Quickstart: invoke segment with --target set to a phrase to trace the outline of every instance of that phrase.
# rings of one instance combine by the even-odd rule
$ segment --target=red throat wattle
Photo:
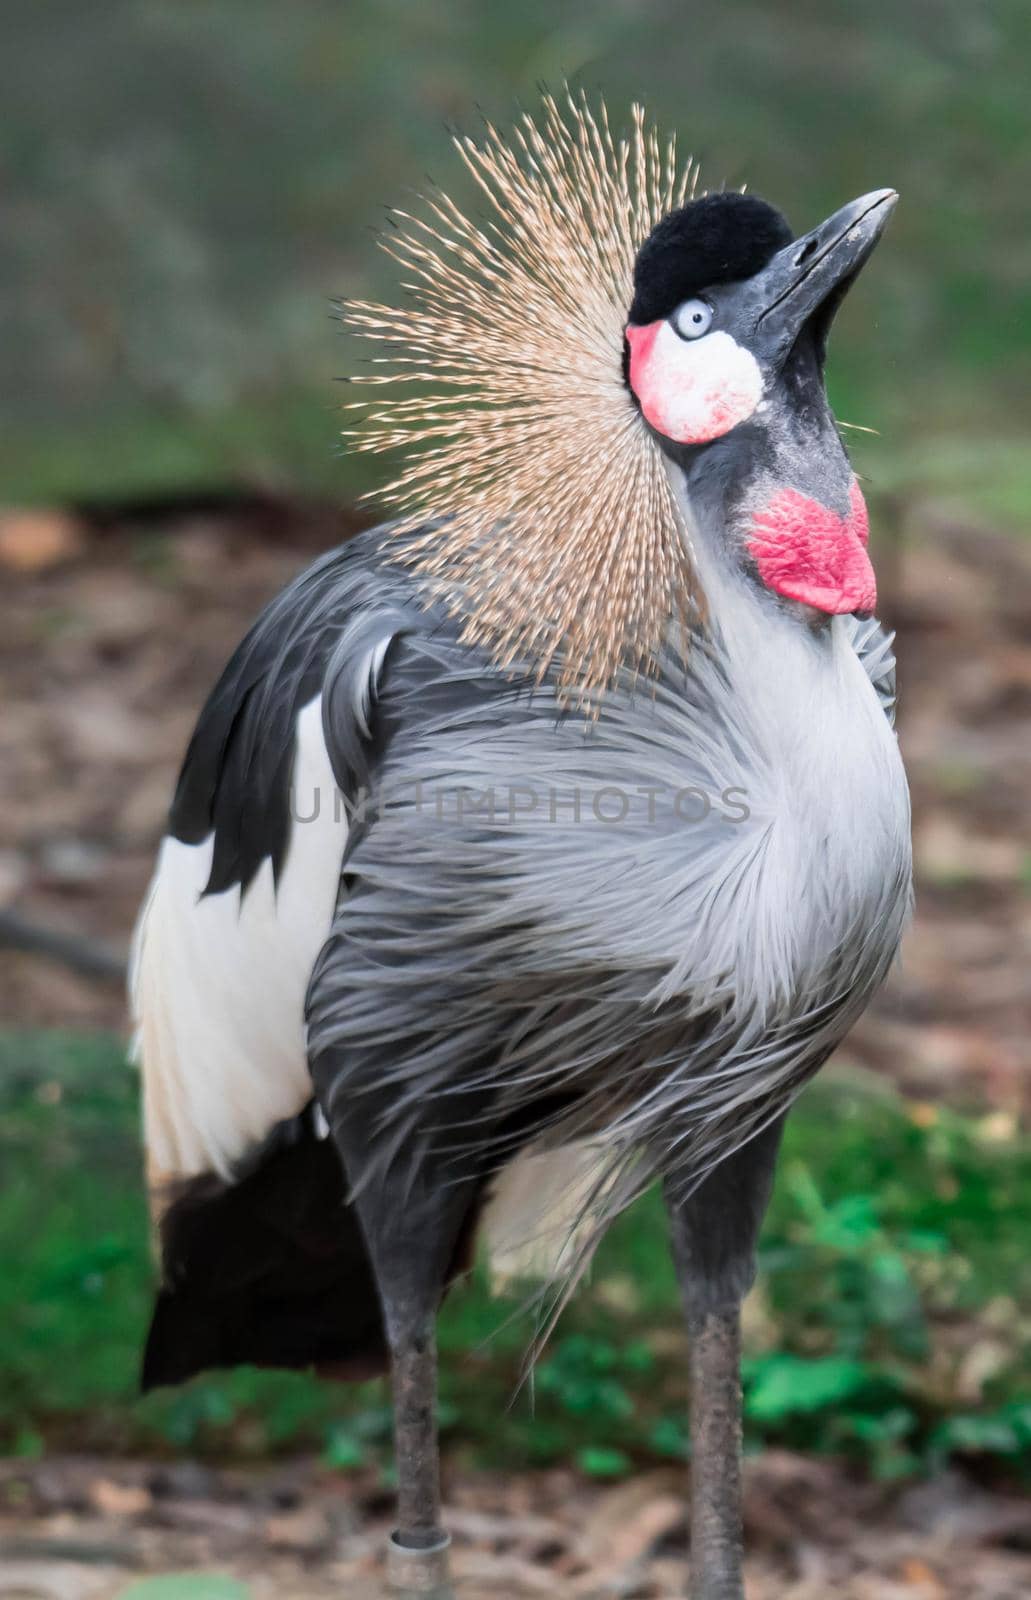
[[[876,603],[876,579],[867,551],[868,525],[866,506],[858,484],[854,478],[850,490],[850,510],[844,517],[793,488],[780,488],[753,518],[748,546],[764,583],[778,594],[831,614],[873,610]]]

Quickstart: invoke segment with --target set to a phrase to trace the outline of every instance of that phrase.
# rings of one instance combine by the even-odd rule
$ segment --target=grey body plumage
[[[722,627],[670,645],[655,681],[614,688],[595,723],[560,707],[553,680],[499,675],[485,654],[460,643],[454,620],[421,604],[416,580],[384,559],[376,534],[360,539],[327,570],[327,609],[348,619],[328,659],[322,689],[325,734],[339,785],[363,822],[352,833],[334,925],[312,977],[307,1010],[310,1060],[341,1064],[321,1074],[327,1116],[345,1120],[354,1085],[346,1064],[359,1054],[393,1096],[369,1163],[394,1159],[414,1142],[427,1095],[474,1097],[474,1119],[448,1118],[450,1139],[497,1163],[515,1113],[560,1100],[540,1115],[540,1132],[600,1138],[630,1184],[607,1191],[609,1205],[673,1166],[688,1184],[782,1111],[855,1019],[891,964],[909,905],[908,817],[901,766],[881,701],[893,699],[893,664],[880,629],[841,617],[816,635],[777,613],[775,602],[741,593],[733,644]],[[820,757],[811,743],[815,727],[825,735]]]

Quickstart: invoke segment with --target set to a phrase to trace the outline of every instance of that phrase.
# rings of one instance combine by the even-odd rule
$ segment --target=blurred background
[[[432,180],[470,199],[447,134],[533,107],[541,81],[603,92],[617,125],[636,97],[700,159],[708,186],[749,184],[804,231],[855,194],[890,183],[903,197],[887,239],[835,324],[828,385],[870,504],[884,620],[899,630],[900,734],[913,786],[919,905],[900,971],[793,1119],[748,1315],[746,1418],[752,1594],[796,1600],[1013,1596],[1031,1591],[1031,1176],[1028,978],[1031,937],[1031,218],[1030,8],[1021,0],[726,0],[569,3],[378,0],[7,1],[0,14],[0,1207],[0,1527],[14,1593],[50,1596],[371,1596],[390,1475],[387,1393],[246,1370],[138,1402],[134,1385],[152,1278],[136,1141],[136,1082],[125,1064],[120,969],[181,754],[203,694],[258,607],[314,556],[370,517],[357,503],[377,469],[341,453],[338,379],[357,358],[330,315],[334,295],[392,294],[394,274],[375,244],[384,209]],[[620,1225],[538,1369],[534,1386],[512,1398],[531,1325],[472,1281],[446,1310],[445,1419],[459,1573],[473,1595],[673,1596],[682,1549],[679,1462],[687,1448],[683,1343],[659,1210],[650,1200]]]

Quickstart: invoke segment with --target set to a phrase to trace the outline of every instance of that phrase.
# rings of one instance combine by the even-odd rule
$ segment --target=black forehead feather
[[[782,213],[758,197],[733,193],[716,193],[702,197],[667,215],[655,226],[638,253],[634,271],[635,296],[627,320],[642,326],[670,315],[678,305],[710,286],[747,279],[758,271],[794,237]]]

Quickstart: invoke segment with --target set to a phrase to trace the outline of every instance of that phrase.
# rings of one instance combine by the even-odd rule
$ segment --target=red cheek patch
[[[866,548],[869,534],[866,506],[857,481],[852,480],[849,515],[843,517],[793,488],[781,488],[754,517],[748,546],[765,584],[775,592],[830,614],[873,610],[876,603],[876,579]]]
[[[627,324],[626,335],[631,351],[631,381],[635,391],[639,393],[637,385],[633,381],[635,369],[639,379],[643,378],[650,362],[656,339],[662,324],[661,319],[646,325]]]

